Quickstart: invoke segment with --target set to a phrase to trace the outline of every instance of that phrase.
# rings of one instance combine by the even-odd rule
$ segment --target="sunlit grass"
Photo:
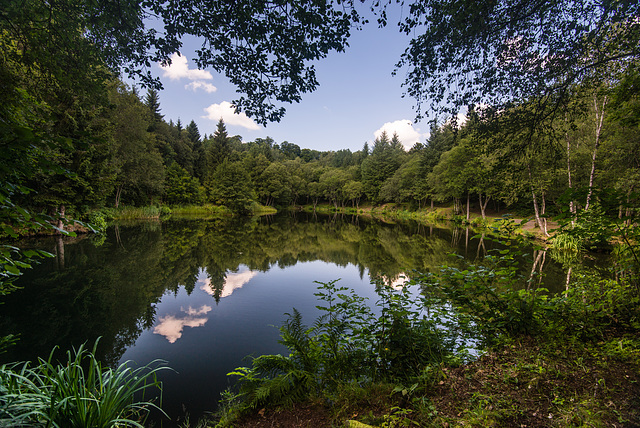
[[[196,205],[178,206],[171,208],[171,215],[181,217],[181,216],[188,217],[205,217],[225,215],[230,215],[231,213],[226,207],[222,206],[215,205],[209,204],[203,205]]]
[[[128,206],[115,209],[111,213],[114,219],[121,220],[144,219],[148,219],[159,218],[163,213],[163,207],[154,206],[134,207]]]

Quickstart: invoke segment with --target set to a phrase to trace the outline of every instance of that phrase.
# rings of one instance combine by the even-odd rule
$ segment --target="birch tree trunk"
[[[483,203],[482,195],[480,192],[479,197],[479,201],[481,212],[481,213],[483,220],[486,220],[486,208],[488,203],[490,199],[490,196],[486,196],[486,197]]]
[[[117,187],[116,191],[115,200],[115,208],[118,208],[120,203],[121,195],[123,188],[123,184],[121,184]]]
[[[605,95],[602,102],[602,106],[600,109],[598,104],[597,95],[594,95],[594,99],[595,119],[596,123],[595,136],[595,142],[594,149],[592,157],[592,163],[589,181],[589,188],[585,206],[585,210],[589,209],[591,199],[592,195],[595,172],[596,157],[599,146],[601,133],[603,122],[604,117],[605,107],[607,103],[607,96]]]
[[[571,149],[570,139],[568,133],[568,132],[565,132],[565,137],[567,145],[567,165],[568,187],[571,192],[573,188],[572,186],[571,165],[570,161]],[[572,196],[569,205],[570,213],[572,214],[572,218],[571,223],[573,227],[575,225],[576,205]]]
[[[467,194],[466,209],[466,218],[467,222],[469,222],[470,216],[470,193],[468,190]]]
[[[549,235],[547,231],[547,227],[546,208],[546,201],[545,192],[543,191],[541,192],[542,206],[542,215],[543,229],[546,236],[550,236]]]
[[[546,226],[546,220],[543,224],[541,217],[537,199],[536,193],[534,189],[531,168],[530,164],[526,167],[528,167],[528,171],[530,182],[530,188],[534,207],[534,211],[537,225],[541,228],[546,236],[550,236],[547,231]]]

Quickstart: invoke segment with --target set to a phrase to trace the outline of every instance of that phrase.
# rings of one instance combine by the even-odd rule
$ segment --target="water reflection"
[[[355,288],[361,296],[377,301],[370,280],[376,280],[398,288],[413,269],[424,272],[438,270],[443,265],[463,266],[464,260],[449,255],[454,251],[473,261],[483,257],[498,244],[484,236],[476,237],[465,229],[446,229],[409,223],[385,224],[363,218],[316,217],[299,214],[253,219],[221,219],[210,221],[179,221],[144,223],[110,228],[105,239],[47,239],[30,242],[30,246],[45,249],[58,255],[23,276],[19,284],[25,288],[8,296],[0,307],[0,334],[21,334],[18,345],[0,357],[4,362],[46,357],[55,344],[64,349],[101,337],[99,352],[106,363],[114,364],[129,358],[143,364],[157,358],[165,359],[177,372],[164,379],[167,410],[174,417],[180,414],[184,404],[194,418],[199,413],[216,408],[218,393],[230,383],[225,374],[242,364],[244,356],[285,351],[278,343],[278,329],[288,312],[295,306],[310,325],[317,314],[314,281],[326,282],[342,277],[341,285]],[[538,285],[544,275],[544,286],[564,289],[569,265],[554,263],[540,250],[531,249],[522,267],[523,280]]]
[[[220,298],[228,297],[237,289],[241,288],[257,275],[257,272],[249,270],[245,267],[239,272],[226,274],[223,282],[221,290],[217,288],[210,278],[206,278],[200,288],[207,293],[215,297],[218,302]]]
[[[154,326],[153,333],[164,336],[170,343],[174,343],[182,337],[182,332],[185,327],[189,327],[193,328],[203,326],[208,320],[208,318],[203,316],[212,310],[212,307],[207,305],[203,305],[196,309],[189,306],[186,310],[181,307],[180,310],[183,314],[170,315],[166,315],[159,318],[159,323]]]

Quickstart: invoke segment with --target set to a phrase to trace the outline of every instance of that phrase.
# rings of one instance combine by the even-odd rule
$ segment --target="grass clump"
[[[156,376],[158,371],[167,368],[158,360],[149,365],[134,369],[129,367],[129,363],[124,363],[114,369],[105,367],[95,358],[97,342],[91,351],[81,345],[77,350],[67,352],[67,360],[63,365],[54,362],[54,350],[46,361],[41,359],[34,367],[28,363],[17,363],[0,367],[0,426],[60,427],[90,427],[95,428],[119,426],[143,427],[146,415],[152,409],[160,409],[151,396],[145,401],[145,394],[149,394],[150,390],[160,389],[161,385]]]

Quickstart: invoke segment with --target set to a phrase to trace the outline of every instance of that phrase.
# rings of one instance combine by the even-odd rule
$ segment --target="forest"
[[[459,51],[433,58],[419,69],[414,45],[409,47],[401,61],[412,66],[406,85],[408,94],[416,97],[419,119],[425,101],[446,114],[439,123],[432,123],[428,140],[405,151],[395,135],[383,135],[360,150],[321,151],[304,148],[304,143],[277,142],[267,138],[250,141],[228,134],[222,118],[214,135],[200,135],[196,123],[164,118],[159,100],[159,82],[148,73],[150,60],[165,61],[180,42],[179,36],[198,29],[180,11],[156,6],[155,13],[163,19],[184,19],[183,28],[166,25],[164,37],[145,27],[142,18],[146,12],[131,4],[119,23],[109,19],[110,4],[95,10],[73,9],[72,3],[61,2],[49,9],[34,0],[25,7],[13,3],[3,12],[2,61],[2,193],[7,209],[2,211],[3,233],[12,234],[21,211],[85,220],[90,213],[107,207],[217,204],[239,214],[249,214],[256,203],[280,208],[327,202],[336,208],[393,203],[412,209],[451,203],[455,214],[468,215],[471,204],[485,216],[485,207],[507,207],[533,214],[546,235],[546,217],[569,212],[573,217],[595,205],[620,218],[629,214],[640,181],[638,72],[636,23],[619,24],[636,12],[627,2],[590,19],[602,19],[609,27],[595,27],[592,42],[551,37],[548,43],[570,43],[575,48],[558,63],[540,70],[531,65],[523,75],[520,61],[541,61],[539,52],[527,46],[518,46],[498,44],[497,65],[479,65],[468,53],[474,40],[454,40]],[[262,77],[246,77],[246,84],[257,79],[248,97],[233,102],[263,124],[285,113],[274,101],[293,102],[317,85],[310,65],[306,76],[298,66],[291,68],[309,81],[305,86],[277,75],[275,59],[269,67],[249,54],[240,70],[232,60],[226,75],[242,74],[245,69],[268,67],[273,84],[257,84]],[[311,30],[301,43],[309,44],[308,58],[294,58],[302,64],[344,48],[345,37],[361,24],[353,5],[343,11],[321,14],[317,34]],[[464,79],[471,71],[496,73],[494,79],[485,78],[483,91],[468,82],[467,88],[440,98],[449,85],[444,78]],[[240,22],[223,24],[201,35],[218,46],[239,46],[223,36],[224,26],[245,24],[239,16]],[[525,16],[512,28],[534,38],[538,30]],[[212,58],[202,51],[199,65],[213,64],[222,70],[230,60],[225,56]],[[451,67],[435,82],[420,74],[439,64]],[[555,7],[566,7],[568,16],[581,12],[560,2],[538,12],[550,17]],[[289,59],[295,46],[269,46],[271,50]],[[122,83],[126,76],[138,77],[146,92]],[[385,25],[385,6],[376,11],[379,25]],[[433,45],[451,42],[453,34],[432,40]],[[578,63],[581,55],[599,59],[585,66]],[[471,37],[488,37],[479,29],[467,28]],[[465,122],[454,119],[463,107],[468,110]],[[399,25],[402,32],[417,24],[408,20]],[[93,36],[87,37],[73,28],[77,23]],[[236,37],[251,39],[251,26]],[[121,44],[127,30],[133,43]],[[312,9],[299,20],[313,20]],[[334,45],[317,42],[334,37]],[[242,52],[234,52],[236,62],[243,58]],[[571,18],[556,24],[571,26]],[[584,22],[586,35],[593,23]],[[267,31],[280,31],[274,23]],[[251,99],[262,100],[262,109]],[[352,27],[343,25],[350,18]]]
[[[9,0],[0,9],[0,296],[16,291],[13,283],[39,259],[54,256],[44,251],[18,248],[15,238],[43,232],[69,234],[68,222],[82,220],[90,227],[122,207],[222,206],[239,217],[251,215],[265,206],[280,208],[324,205],[351,212],[388,204],[414,211],[450,206],[456,220],[469,220],[472,209],[481,215],[506,209],[533,217],[542,234],[550,236],[549,218],[561,222],[567,247],[606,250],[613,259],[605,276],[580,273],[557,295],[533,286],[516,288],[518,249],[509,247],[516,239],[508,231],[494,238],[506,247],[474,266],[443,266],[439,272],[422,272],[398,292],[376,283],[381,313],[373,314],[360,298],[334,282],[320,283],[316,295],[326,314],[308,329],[295,309],[281,328],[281,340],[291,355],[264,355],[234,372],[238,387],[222,397],[222,425],[256,426],[266,409],[277,425],[281,408],[319,404],[319,420],[342,425],[347,418],[382,426],[634,426],[638,424],[640,269],[637,222],[640,180],[640,5],[633,0],[589,1],[554,0],[545,2],[416,0],[379,2],[294,0],[254,2],[157,1]],[[360,150],[321,151],[304,148],[304,141],[245,140],[229,134],[222,119],[213,135],[201,135],[194,120],[165,118],[159,100],[162,83],[152,72],[152,64],[167,64],[189,36],[199,39],[195,65],[221,73],[238,88],[234,107],[263,125],[282,119],[288,104],[300,102],[320,85],[314,64],[334,52],[348,51],[349,37],[365,25],[392,26],[411,38],[397,65],[406,71],[403,93],[416,101],[416,121],[435,115],[427,141],[405,151],[396,135],[384,134]],[[49,359],[36,366],[4,365],[0,368],[0,417],[11,425],[57,426],[94,413],[105,420],[77,422],[76,426],[113,426],[122,422],[142,427],[137,418],[156,403],[139,404],[132,398],[149,386],[157,387],[156,370],[105,367],[84,344],[62,366]],[[459,351],[460,337],[477,333],[489,352],[474,361]],[[7,335],[0,339],[0,352],[17,339]],[[389,22],[394,8],[403,10],[398,22]],[[111,392],[125,395],[110,409]],[[419,298],[409,294],[409,286],[420,286]],[[429,318],[415,308],[420,305],[432,312]],[[82,366],[93,369],[85,380]],[[455,119],[465,109],[466,120]]]
[[[414,210],[438,204],[453,204],[454,214],[469,216],[470,205],[479,210],[484,218],[487,207],[513,209],[536,215],[539,224],[546,235],[546,217],[568,212],[574,215],[602,202],[620,218],[630,215],[630,206],[637,205],[636,195],[640,180],[640,136],[637,131],[640,121],[638,99],[625,97],[632,82],[626,80],[610,87],[574,88],[564,117],[542,125],[532,136],[514,132],[509,124],[487,124],[487,118],[496,112],[472,108],[465,123],[448,122],[433,126],[428,141],[405,151],[397,136],[384,134],[355,153],[348,149],[324,152],[307,149],[286,141],[278,143],[269,138],[246,142],[239,136],[229,136],[221,118],[214,134],[201,136],[194,120],[185,126],[180,121],[164,120],[156,89],[150,89],[144,98],[118,80],[109,81],[103,96],[104,104],[91,106],[92,116],[77,132],[88,133],[96,138],[45,148],[46,156],[62,168],[33,176],[24,184],[35,191],[28,199],[29,209],[65,213],[82,220],[91,212],[107,207],[159,205],[222,205],[239,214],[251,214],[254,203],[282,208],[328,203],[337,208],[393,203]],[[78,125],[84,121],[68,112],[67,120]]]

